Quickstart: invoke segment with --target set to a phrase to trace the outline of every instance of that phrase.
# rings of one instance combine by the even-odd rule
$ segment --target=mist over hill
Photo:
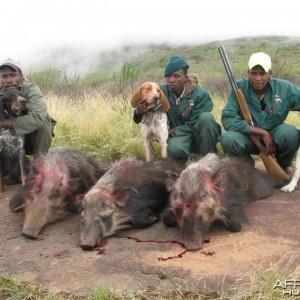
[[[101,78],[100,81],[109,80],[114,72],[116,72],[126,63],[140,70],[142,74],[157,77],[162,76],[164,67],[170,55],[175,54],[183,56],[190,63],[190,72],[203,76],[224,74],[224,69],[219,56],[217,48],[222,45],[224,46],[230,59],[231,63],[235,70],[236,74],[241,75],[245,73],[249,56],[254,52],[262,51],[268,53],[271,57],[275,67],[277,63],[285,68],[281,72],[281,76],[285,72],[295,73],[296,75],[300,75],[300,64],[299,60],[300,50],[300,37],[278,36],[260,36],[258,37],[248,37],[226,40],[221,40],[205,43],[183,45],[161,44],[139,44],[125,45],[104,50],[88,47],[65,47],[48,49],[33,57],[23,63],[27,72],[33,72],[48,69],[55,69],[68,74],[77,74],[82,79],[89,76]]]

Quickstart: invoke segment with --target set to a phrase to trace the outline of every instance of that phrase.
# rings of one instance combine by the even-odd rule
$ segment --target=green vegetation
[[[65,97],[47,94],[47,98],[48,106],[50,113],[58,122],[55,131],[55,136],[53,142],[52,147],[67,146],[92,153],[99,157],[104,164],[108,164],[113,161],[122,157],[135,155],[144,158],[142,143],[140,135],[140,125],[135,124],[132,119],[133,111],[128,101],[124,101],[119,97],[114,97],[107,95],[104,97],[99,93],[95,92],[91,92],[78,101]],[[225,103],[225,99],[217,95],[213,95],[214,103],[213,115],[220,124],[221,111]],[[290,112],[287,122],[300,128],[300,112]],[[159,157],[160,151],[159,144],[155,142],[154,147],[156,157]],[[222,151],[219,145],[219,152],[222,156]]]
[[[186,58],[190,65],[190,72],[195,73],[199,75],[200,83],[204,86],[211,92],[211,85],[212,79],[217,80],[226,76],[224,70],[217,48],[223,44],[225,48],[235,74],[237,78],[246,75],[247,65],[249,57],[253,52],[262,51],[267,53],[271,56],[273,63],[273,75],[276,77],[287,79],[299,84],[300,72],[300,63],[299,59],[300,51],[300,37],[295,38],[283,36],[268,36],[266,37],[247,37],[236,39],[221,41],[216,41],[205,44],[189,45],[185,45],[174,47],[166,44],[158,45],[140,45],[123,47],[117,50],[102,52],[97,57],[98,61],[93,61],[93,68],[79,78],[79,74],[68,74],[70,81],[80,84],[86,87],[96,87],[107,86],[109,82],[113,82],[113,76],[119,72],[125,65],[129,66],[134,70],[140,70],[140,81],[147,79],[155,81],[163,81],[163,69],[170,55],[177,54]],[[60,73],[60,81],[64,76],[64,66],[61,66],[60,70],[54,70],[49,67],[50,71],[40,70],[27,75],[43,86],[38,80],[42,72],[49,85],[53,85],[53,80],[52,75],[56,73]],[[74,55],[74,66],[78,61],[78,57],[72,51],[70,55]],[[53,54],[53,62],[57,59]],[[32,74],[38,75],[33,77]]]
[[[184,288],[175,287],[170,290],[160,291],[147,287],[143,290],[136,292],[132,292],[121,290],[115,290],[110,288],[104,289],[96,288],[86,295],[77,295],[59,291],[47,290],[43,290],[39,287],[25,284],[17,280],[8,279],[4,277],[0,277],[0,299],[7,300],[84,300],[158,300],[213,300],[245,300],[268,299],[280,300],[291,299],[299,299],[299,296],[289,296],[283,293],[283,289],[279,287],[287,280],[293,280],[300,277],[300,270],[299,265],[295,270],[293,266],[294,257],[289,262],[284,265],[280,264],[274,264],[268,267],[262,265],[258,267],[249,266],[250,280],[241,275],[232,286],[222,288],[218,291],[213,291],[199,290],[199,288],[191,287],[187,282]],[[284,292],[288,292],[292,289],[287,288]],[[300,291],[295,289],[294,293]]]
[[[139,135],[140,135],[140,127],[133,122],[132,117],[132,109],[128,103],[120,100],[119,98],[103,97],[97,93],[91,93],[83,99],[79,101],[73,101],[68,98],[48,95],[47,100],[50,113],[58,122],[55,132],[55,137],[53,141],[52,147],[66,146],[89,152],[98,156],[105,164],[124,156],[137,155],[143,158],[143,150]]]
[[[113,76],[112,78],[113,82],[116,86],[118,92],[122,98],[124,100],[128,99],[129,95],[132,95],[134,91],[134,83],[136,82],[140,75],[140,70],[138,69],[133,69],[129,64],[125,63],[121,69],[119,73],[115,72],[114,71]],[[129,92],[130,92],[130,94],[126,93],[126,88],[129,86],[131,88]]]
[[[168,45],[156,45],[129,47],[125,47],[118,51],[102,53],[99,57],[98,68],[81,78],[77,73],[67,75],[62,71],[49,68],[30,72],[27,77],[39,84],[46,97],[50,114],[58,121],[52,147],[67,146],[92,153],[99,157],[106,165],[121,157],[135,155],[143,158],[143,151],[140,135],[140,126],[135,124],[132,119],[132,109],[129,103],[130,94],[142,81],[151,80],[159,82],[163,80],[163,68],[169,56],[176,53],[185,57],[190,62],[190,72],[198,74],[201,83],[211,94],[214,101],[214,115],[220,123],[221,110],[224,106],[229,88],[229,83],[216,48],[222,44],[225,48],[237,78],[245,75],[248,58],[253,52],[262,51],[269,53],[273,60],[273,71],[275,76],[287,79],[299,84],[300,66],[299,57],[300,47],[300,39],[292,39],[285,37],[260,37],[256,38],[243,38],[225,41],[217,41],[206,44],[189,46],[172,47]],[[231,287],[224,286],[223,290],[210,292],[206,291],[200,291],[187,285],[186,289],[176,289],[162,292],[145,290],[134,293],[121,291],[97,289],[85,296],[71,295],[61,292],[45,291],[37,287],[25,285],[16,280],[0,277],[0,299],[54,300],[69,299],[87,299],[91,300],[122,299],[142,300],[155,299],[242,299],[246,300],[259,299],[286,299],[281,290],[273,288],[276,280],[283,280],[300,277],[300,269],[288,264],[285,266],[273,265],[268,268],[262,267],[251,270],[249,266],[250,279],[249,283],[242,277]],[[299,112],[292,112],[286,121],[300,128],[300,118]],[[159,145],[155,144],[155,155],[159,157]]]

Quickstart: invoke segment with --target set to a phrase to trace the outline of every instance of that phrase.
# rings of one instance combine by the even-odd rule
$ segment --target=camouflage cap
[[[17,61],[11,58],[8,58],[4,60],[0,63],[0,70],[5,67],[9,67],[16,71],[17,72],[23,73],[23,68],[20,62]]]

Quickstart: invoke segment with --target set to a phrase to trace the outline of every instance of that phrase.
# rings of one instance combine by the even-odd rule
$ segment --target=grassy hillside
[[[57,56],[61,51],[59,49],[50,54],[47,60],[43,65],[43,70],[31,70],[31,77],[36,72],[46,72],[49,78],[49,70],[51,65],[52,74],[56,68],[61,75],[65,71],[69,71],[72,66],[73,74],[67,73],[74,80],[85,86],[96,86],[100,84],[111,80],[114,72],[118,72],[125,63],[129,64],[132,68],[141,70],[141,79],[150,79],[158,81],[163,80],[163,70],[169,56],[173,54],[177,54],[182,56],[190,63],[190,72],[198,74],[202,84],[209,82],[212,78],[221,78],[225,73],[217,48],[222,45],[225,47],[227,54],[229,58],[236,77],[244,76],[247,69],[247,63],[250,55],[255,52],[262,51],[267,53],[271,56],[273,63],[273,75],[277,77],[288,79],[299,84],[300,72],[300,63],[299,59],[300,51],[300,37],[274,36],[263,36],[259,37],[245,37],[231,40],[215,41],[204,44],[174,46],[166,44],[156,45],[130,45],[91,55],[81,56],[73,49],[63,48],[64,56],[58,61]],[[55,67],[55,63],[59,61],[59,66]],[[84,73],[81,71],[85,65]]]

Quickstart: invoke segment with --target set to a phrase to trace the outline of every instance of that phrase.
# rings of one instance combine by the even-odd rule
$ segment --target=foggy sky
[[[280,1],[271,1],[253,0],[248,2],[233,0],[193,0],[189,1],[171,0],[134,1],[130,0],[33,0],[17,0],[13,1],[4,1],[1,5],[1,22],[2,26],[0,60],[9,57],[17,58],[26,67],[33,65],[39,61],[54,49],[66,46],[73,47],[75,52],[80,51],[80,59],[95,58],[97,52],[103,49],[111,49],[126,44],[140,44],[148,42],[160,44],[165,43],[170,43],[174,45],[189,44],[197,44],[217,40],[222,40],[250,36],[275,35],[300,36],[300,30],[298,18],[298,12],[292,0]]]

